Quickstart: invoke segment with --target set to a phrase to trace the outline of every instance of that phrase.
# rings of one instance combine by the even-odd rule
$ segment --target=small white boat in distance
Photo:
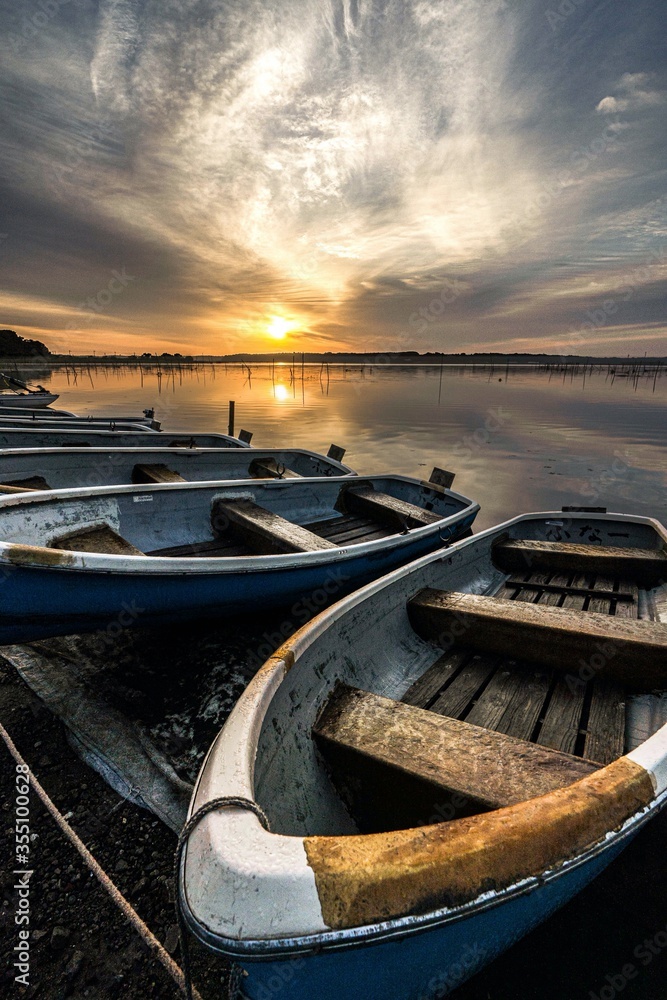
[[[196,784],[180,865],[179,899],[186,923],[203,944],[243,965],[243,996],[256,1000],[279,994],[286,1000],[432,1000],[445,996],[574,896],[598,874],[667,802],[667,531],[648,517],[575,511],[524,515],[407,565],[325,610],[276,650],[243,692],[205,761]]]
[[[47,407],[58,399],[59,395],[50,392],[40,385],[34,387],[13,376],[0,372],[0,406],[38,408]]]

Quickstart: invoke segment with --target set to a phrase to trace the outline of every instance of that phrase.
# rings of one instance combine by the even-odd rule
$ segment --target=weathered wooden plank
[[[319,748],[334,766],[341,761],[360,775],[366,762],[382,765],[390,781],[392,774],[407,775],[447,792],[461,795],[485,808],[501,808],[570,784],[598,769],[595,764],[507,736],[363,691],[341,685],[337,688],[317,720],[313,732]]]
[[[401,700],[405,703],[422,708],[427,708],[429,704],[439,693],[446,683],[450,681],[471,655],[468,650],[445,653],[437,659],[406,692]]]
[[[514,696],[522,688],[522,673],[516,669],[516,664],[509,662],[504,662],[498,668],[479,698],[466,717],[467,723],[496,731],[506,709]]]
[[[390,536],[393,532],[390,528],[381,526],[376,522],[369,519],[357,519],[357,523],[353,525],[347,525],[336,531],[329,531],[321,537],[325,537],[339,545],[355,542],[368,541]]]
[[[529,540],[504,540],[493,546],[493,559],[497,566],[508,571],[523,571],[531,568],[564,572],[597,573],[631,579],[647,585],[655,585],[658,581],[667,579],[667,551],[656,550]]]
[[[625,693],[623,687],[616,683],[597,679],[593,681],[592,694],[583,753],[584,758],[606,765],[623,755],[625,738]]]
[[[439,714],[456,718],[463,713],[480,689],[497,667],[499,661],[497,657],[475,654],[460,673],[435,701],[431,707],[431,711]]]
[[[519,589],[569,595],[579,595],[596,599],[614,599],[627,602],[632,602],[633,598],[629,589],[624,582],[624,590],[618,591],[613,590],[614,579],[609,578],[609,586],[604,588],[593,586],[579,587],[571,585],[538,582],[533,578],[539,575],[535,573],[529,581],[523,581],[518,577],[511,577],[504,585],[508,592],[515,592]],[[568,579],[563,574],[558,579]],[[546,578],[550,574],[540,574]]]
[[[187,482],[180,474],[172,470],[164,463],[136,463],[133,469],[132,476],[132,483],[136,484],[179,483]]]
[[[311,531],[284,518],[262,507],[247,499],[218,499],[213,501],[211,519],[215,529],[219,531],[222,524],[229,525],[256,552],[261,554],[321,551],[334,549],[338,546]]]
[[[545,670],[529,668],[523,668],[521,672],[522,684],[510,700],[502,716],[494,729],[498,732],[521,739],[530,740],[534,732],[544,706],[550,687],[553,674],[551,670]]]
[[[616,601],[614,608],[614,613],[616,617],[634,618],[638,618],[639,608],[639,590],[635,583],[625,581],[619,581],[619,589],[622,587],[630,591],[631,601],[627,602],[618,595]]]
[[[0,492],[7,493],[46,490],[50,490],[51,488],[47,481],[42,476],[33,476],[22,479],[12,480],[0,484]]]
[[[586,684],[574,675],[569,678],[559,678],[555,686],[541,727],[536,742],[541,745],[570,754],[574,754],[580,728],[586,689]]]
[[[265,457],[255,459],[250,463],[248,471],[251,478],[264,478],[276,479],[302,478],[299,474],[290,469],[282,463],[278,464],[273,457]]]
[[[543,574],[549,577],[549,585],[543,592],[538,602],[539,604],[556,607],[560,606],[563,599],[564,590],[569,584],[571,578],[570,574],[550,574]]]
[[[425,589],[408,602],[408,613],[414,629],[423,637],[437,644],[456,625],[461,643],[482,651],[510,657],[529,651],[531,661],[565,671],[574,663],[602,657],[601,676],[642,688],[664,685],[667,675],[667,624],[642,620],[632,620],[593,613],[519,602],[484,596]]]
[[[590,574],[576,574],[573,578],[565,594],[560,606],[564,608],[576,610],[583,610],[586,602],[586,594],[576,592],[583,590],[590,580]]]
[[[352,513],[375,520],[397,531],[430,525],[442,519],[442,515],[376,490],[371,484],[363,484],[356,486],[346,484],[341,490],[335,508],[344,513]]]
[[[612,600],[622,601],[632,600],[632,596],[625,591],[623,593],[615,591],[615,582],[612,577],[604,576],[599,574],[594,578],[593,585],[593,591],[588,604],[588,610],[592,612],[610,614],[612,607]]]
[[[106,524],[82,528],[59,536],[51,541],[49,547],[69,551],[125,555],[144,555],[144,553],[117,533],[111,526]]]
[[[253,551],[243,543],[231,538],[225,539],[221,538],[147,551],[146,555],[152,556],[176,558],[199,557],[227,557],[252,555]]]

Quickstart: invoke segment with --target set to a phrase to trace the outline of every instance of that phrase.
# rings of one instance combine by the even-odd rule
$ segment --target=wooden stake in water
[[[231,400],[229,401],[228,420],[228,433],[230,436],[234,436],[235,410],[235,401]]]

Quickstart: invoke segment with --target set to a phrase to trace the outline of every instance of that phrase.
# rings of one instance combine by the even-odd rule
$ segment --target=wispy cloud
[[[641,2],[642,16],[610,10],[606,2],[589,3],[553,35],[537,2],[514,7],[501,0],[291,0],[278,6],[265,0],[69,0],[25,47],[10,47],[4,71],[6,125],[2,161],[7,182],[6,288],[16,297],[48,304],[29,329],[53,329],[51,340],[79,348],[94,335],[60,323],[115,268],[126,266],[139,280],[99,322],[125,343],[201,344],[202,349],[262,349],[261,326],[277,311],[296,320],[299,343],[362,346],[365,342],[397,347],[470,349],[476,339],[509,337],[503,316],[545,342],[564,334],[580,306],[579,282],[590,273],[606,284],[660,239],[652,209],[663,210],[662,144],[655,137],[664,88],[644,38],[661,17],[657,3]],[[409,320],[447,281],[460,282],[464,291],[422,330]],[[5,16],[10,37],[20,37],[22,18],[14,9]],[[19,326],[30,313],[13,314],[6,298],[3,324]],[[622,36],[623,58],[603,58]],[[564,264],[575,278],[567,287],[560,281]],[[631,323],[644,293],[631,304]]]

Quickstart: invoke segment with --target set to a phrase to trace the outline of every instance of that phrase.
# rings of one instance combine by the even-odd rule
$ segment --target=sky
[[[667,271],[666,159],[667,66],[662,0],[413,0],[0,0],[0,30],[4,39],[0,86],[0,326],[43,341],[54,351],[223,353],[289,351],[543,351],[586,355],[667,354],[665,299]]]

